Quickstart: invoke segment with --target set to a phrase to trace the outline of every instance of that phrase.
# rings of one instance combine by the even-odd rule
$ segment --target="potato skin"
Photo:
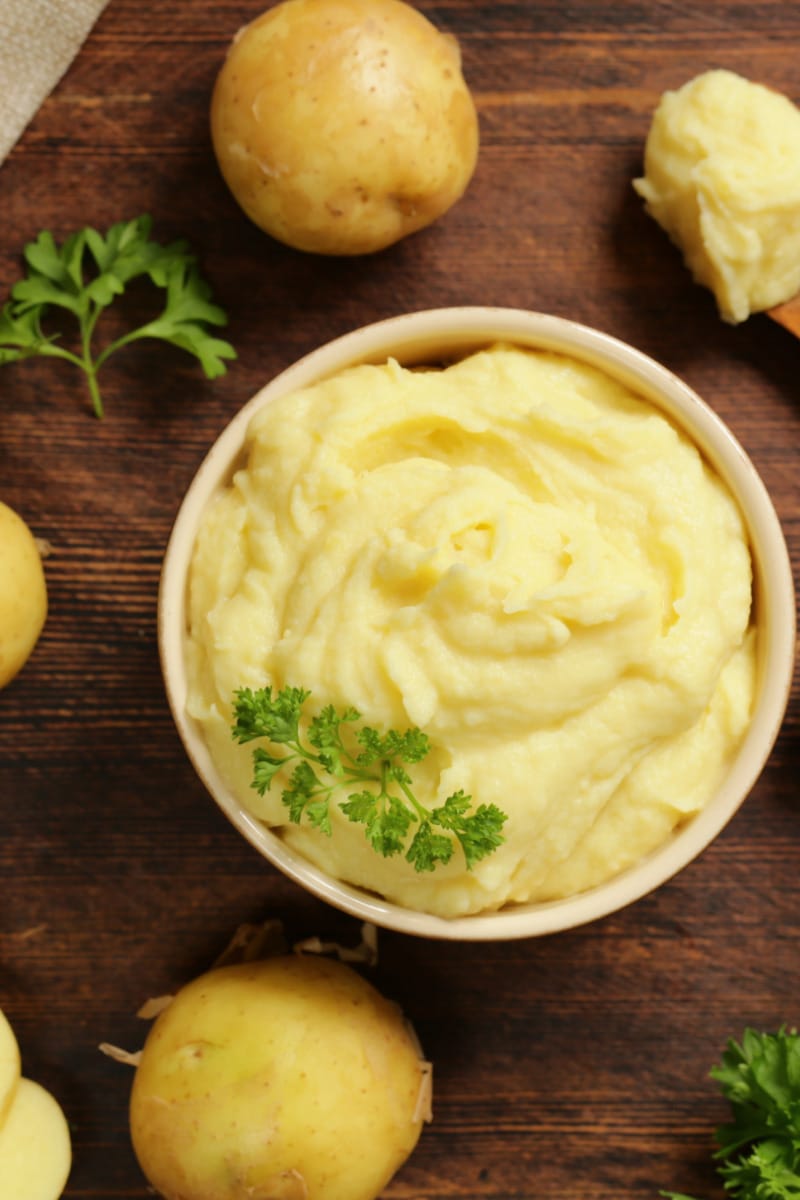
[[[131,1138],[144,1175],[167,1200],[373,1200],[412,1151],[422,1128],[416,1112],[422,1068],[415,1042],[398,1010],[352,969],[327,958],[283,956],[259,962],[216,968],[181,989],[150,1030],[134,1080],[130,1105]]]
[[[284,0],[238,32],[217,79],[211,105],[211,135],[220,169],[236,200],[254,223],[279,240],[301,250],[330,255],[358,255],[378,251],[438,218],[463,194],[475,169],[479,138],[475,106],[462,74],[457,40],[438,31],[419,11],[400,0]]]
[[[6,504],[0,502],[0,689],[9,683],[21,669],[31,654],[44,625],[48,608],[46,582],[41,557],[32,532],[22,518]]]

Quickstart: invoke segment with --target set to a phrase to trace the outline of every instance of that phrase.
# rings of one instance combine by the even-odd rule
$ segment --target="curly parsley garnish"
[[[112,353],[135,340],[152,337],[172,344],[196,356],[209,380],[225,373],[224,360],[237,357],[232,345],[214,335],[209,327],[222,326],[228,321],[223,310],[211,301],[211,287],[199,276],[197,261],[183,240],[163,246],[150,239],[152,220],[145,215],[115,224],[103,235],[89,226],[75,233],[58,246],[49,230],[43,232],[23,250],[28,269],[26,277],[12,287],[11,297],[0,313],[0,365],[36,356],[61,358],[85,371],[95,416],[103,417],[103,404],[97,380],[98,371]],[[145,276],[166,294],[163,311],[151,321],[119,337],[95,355],[92,342],[99,317],[134,278]],[[60,335],[45,333],[42,321],[53,306],[71,312],[80,330],[80,353],[73,353],[57,343]]]
[[[766,1034],[747,1028],[740,1043],[730,1040],[720,1062],[709,1074],[721,1085],[722,1092],[731,1104],[732,1120],[715,1131],[718,1148],[714,1154],[726,1194],[737,1200],[789,1200],[800,1195],[800,1037],[795,1030]],[[681,1193],[661,1192],[671,1200],[692,1200]]]
[[[425,807],[415,796],[407,767],[421,761],[430,751],[429,738],[417,728],[382,731],[359,723],[362,715],[352,707],[339,710],[328,704],[309,720],[303,734],[300,730],[302,711],[311,693],[305,689],[286,686],[274,694],[271,686],[258,689],[242,688],[235,693],[233,739],[243,744],[260,738],[272,745],[253,750],[253,788],[263,796],[279,772],[292,768],[281,796],[291,821],[299,824],[303,817],[327,835],[332,833],[330,802],[336,793],[346,793],[338,805],[351,822],[364,825],[366,838],[376,852],[386,858],[402,853],[418,872],[433,871],[437,864],[449,862],[458,843],[469,869],[504,842],[501,831],[507,817],[496,805],[480,805],[471,812],[472,798],[459,789],[433,810]],[[285,753],[276,752],[276,746],[285,747]]]

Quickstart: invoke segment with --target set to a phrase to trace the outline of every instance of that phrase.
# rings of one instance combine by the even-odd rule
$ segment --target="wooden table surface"
[[[0,1002],[18,1033],[26,1072],[56,1093],[72,1125],[74,1165],[65,1196],[112,1200],[149,1194],[128,1142],[127,1103],[131,1071],[97,1052],[104,1040],[135,1050],[145,1031],[135,1009],[209,965],[239,923],[279,915],[292,937],[318,932],[357,942],[357,922],[307,896],[269,867],[222,817],[193,773],[167,710],[155,642],[160,561],[182,494],[214,436],[259,386],[302,353],[367,321],[419,308],[463,304],[517,305],[570,317],[625,339],[666,364],[701,393],[740,438],[773,494],[796,570],[799,564],[800,345],[764,316],[726,327],[632,191],[651,114],[661,92],[708,68],[725,66],[800,98],[800,5],[781,0],[680,5],[661,0],[423,1],[419,8],[459,38],[483,133],[479,165],[465,199],[433,227],[370,259],[325,260],[287,250],[250,226],[224,189],[210,149],[207,114],[211,86],[233,31],[260,11],[258,0],[111,0],[76,60],[0,169],[0,290],[4,296],[22,271],[21,247],[45,227],[57,236],[149,212],[160,240],[188,237],[226,310],[239,358],[225,377],[210,384],[180,350],[145,342],[121,354],[105,369],[106,420],[90,415],[82,380],[68,365],[40,360],[0,369],[0,493],[53,548],[46,565],[51,610],[41,641],[26,668],[0,695]],[[405,1007],[435,1065],[435,1120],[385,1196],[471,1200],[645,1200],[664,1188],[721,1196],[710,1158],[713,1128],[726,1108],[706,1074],[727,1041],[749,1024],[768,1030],[800,1021],[797,936],[800,913],[799,733],[796,691],[775,750],[753,793],[722,836],[675,880],[626,910],[569,933],[501,944],[434,943],[384,932],[373,980]]]

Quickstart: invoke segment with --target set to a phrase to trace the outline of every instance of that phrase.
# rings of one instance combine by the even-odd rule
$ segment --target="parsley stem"
[[[417,819],[423,821],[427,819],[429,815],[427,810],[420,804],[406,783],[401,779],[396,779],[397,784],[417,814]],[[388,768],[388,764],[384,763],[384,769]]]
[[[104,418],[104,410],[100,391],[96,376],[96,370],[93,364],[89,364],[85,369],[94,414],[99,419]]]
[[[95,328],[101,309],[96,303],[89,315],[81,318],[81,339],[83,354],[82,365],[86,375],[94,413],[97,418],[102,419],[104,415],[104,409],[97,378],[97,373],[100,363],[93,360],[91,342]]]
[[[383,788],[382,777],[361,768],[351,767],[345,767],[345,773],[344,784],[362,783],[367,782],[379,783]]]
[[[148,327],[143,327],[122,336],[108,345],[101,353],[98,357],[96,365],[98,369],[105,361],[109,357],[117,350],[124,346],[142,338],[149,336]]]
[[[45,343],[37,346],[36,354],[41,356],[56,357],[66,360],[83,370],[85,369],[85,365],[82,359],[73,353],[50,343]]]

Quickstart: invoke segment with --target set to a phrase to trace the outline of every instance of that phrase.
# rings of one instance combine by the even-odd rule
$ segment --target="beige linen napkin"
[[[4,159],[40,106],[63,76],[108,0],[0,0],[0,163]]]

